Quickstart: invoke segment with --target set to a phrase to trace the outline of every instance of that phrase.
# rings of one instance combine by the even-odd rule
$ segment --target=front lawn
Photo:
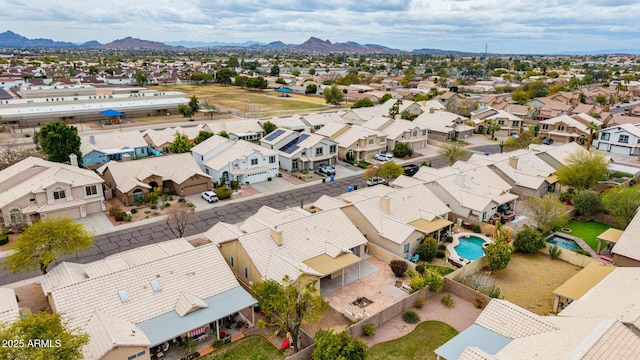
[[[218,350],[216,350],[212,353],[201,358],[201,359],[206,360],[260,360],[285,359],[284,354],[263,337],[259,336],[249,336],[231,344],[225,346]]]
[[[448,341],[458,334],[456,330],[450,326],[444,323],[436,321],[427,321],[420,324],[410,333],[398,339],[378,344],[371,347],[368,352],[366,358],[370,360],[377,359],[401,360],[418,359],[436,359],[437,357],[433,351]]]
[[[574,220],[570,220],[569,223],[563,226],[572,230],[571,235],[583,239],[593,250],[597,249],[597,242],[596,237],[611,227],[607,225],[592,221],[588,222],[581,222]]]

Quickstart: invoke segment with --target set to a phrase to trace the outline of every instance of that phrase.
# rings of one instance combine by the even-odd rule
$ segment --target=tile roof
[[[615,254],[640,261],[640,237],[638,237],[640,230],[640,213],[636,211],[636,214],[626,228],[615,245],[612,251]]]
[[[428,111],[418,116],[413,122],[427,127],[432,131],[443,133],[447,133],[453,131],[469,131],[474,129],[474,128],[465,124],[465,123],[468,118],[443,110],[437,110],[432,112]]]
[[[102,132],[91,134],[80,135],[81,143],[80,149],[83,155],[87,155],[93,151],[108,152],[118,151],[124,149],[133,149],[141,147],[145,148],[148,146],[141,132],[136,130],[132,131],[124,131]],[[94,141],[90,142],[93,136]]]
[[[281,224],[291,221],[301,219],[307,216],[311,215],[311,213],[297,207],[281,210],[272,208],[265,205],[260,208],[255,214],[251,216],[240,225],[240,229],[245,233],[248,233],[261,230],[266,228],[275,227]]]
[[[353,125],[348,129],[342,133],[334,139],[338,144],[341,147],[347,148],[355,146],[360,139],[366,139],[371,136],[382,137],[386,139],[386,135],[382,132],[366,128],[362,126],[358,125]],[[374,145],[378,145],[376,140]]]
[[[232,145],[233,141],[224,137],[218,135],[214,135],[199,144],[190,149],[193,154],[205,155],[209,153],[214,150],[221,148],[226,148]]]
[[[629,359],[640,359],[640,342],[637,335],[630,331],[625,325],[620,322],[615,322],[596,341],[581,358],[584,360],[606,360]]]
[[[91,360],[96,360],[100,359],[115,347],[128,346],[136,346],[147,347],[152,345],[144,333],[134,324],[103,312],[97,309],[90,317],[84,330],[89,335],[89,341],[82,349],[84,359]]]
[[[324,211],[342,207],[346,206],[345,202],[330,196],[326,195],[323,194],[320,198],[313,203],[313,204],[316,208]]]
[[[211,122],[206,124],[205,129],[217,134],[223,130],[230,134],[240,135],[245,134],[253,134],[251,133],[263,134],[264,132],[263,128],[258,124],[257,120],[253,119],[243,119],[239,120],[222,120]]]
[[[545,320],[540,316],[507,301],[493,298],[487,306],[476,320],[475,323],[489,330],[493,331],[506,337],[514,339],[527,337],[560,329],[555,325]]]
[[[237,161],[235,160],[246,161],[251,156],[257,154],[262,157],[266,157],[274,155],[278,155],[278,152],[244,140],[239,140],[209,159],[204,161],[204,164],[211,169],[220,170],[228,166],[230,162]]]
[[[19,312],[19,306],[16,297],[15,291],[11,288],[0,288],[0,323],[10,323],[18,319],[20,315]]]
[[[159,146],[165,145],[174,141],[176,133],[180,133],[186,135],[189,140],[193,141],[201,130],[203,130],[204,126],[203,124],[198,124],[194,126],[187,126],[183,127],[179,126],[175,127],[170,127],[160,130],[150,129],[143,132],[143,136],[148,137],[152,146],[161,147]]]
[[[243,234],[243,232],[238,225],[225,223],[223,222],[217,222],[213,227],[206,231],[203,235],[205,237],[215,244],[221,244],[225,242],[238,239],[239,236]]]

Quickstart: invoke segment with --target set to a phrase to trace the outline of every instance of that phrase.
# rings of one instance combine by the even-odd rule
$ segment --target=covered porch
[[[422,218],[413,221],[408,224],[415,228],[419,231],[425,234],[426,237],[431,237],[435,238],[439,243],[446,239],[446,237],[452,228],[453,222],[447,219],[439,218],[430,221],[426,219]]]
[[[351,252],[347,252],[333,258],[327,254],[323,254],[302,262],[318,273],[320,280],[320,293],[323,294],[327,291],[335,290],[336,286],[341,288],[350,282],[357,281],[361,276],[361,270],[362,258]],[[329,286],[325,292],[324,285]]]
[[[599,262],[592,262],[583,269],[568,280],[563,284],[554,290],[554,302],[553,311],[557,313],[561,311],[572,302],[580,298],[607,276],[617,267]]]
[[[623,230],[612,228],[610,228],[596,237],[598,243],[596,253],[600,255],[603,249],[603,242],[607,244],[605,246],[606,250],[606,255],[612,255],[611,251],[623,233]]]

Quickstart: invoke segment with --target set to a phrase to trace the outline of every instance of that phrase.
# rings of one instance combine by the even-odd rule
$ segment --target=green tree
[[[266,135],[274,131],[278,128],[275,124],[269,121],[267,121],[263,123],[263,128],[265,131],[265,135]]]
[[[15,252],[8,257],[3,266],[13,273],[18,271],[39,269],[45,275],[50,264],[60,256],[77,252],[90,248],[93,244],[93,235],[85,230],[83,224],[77,222],[70,217],[62,217],[50,216],[29,225],[19,237],[14,248]]]
[[[566,160],[567,165],[559,167],[556,173],[559,183],[576,189],[585,189],[591,187],[599,182],[607,179],[609,172],[607,166],[607,162],[603,155],[597,152],[580,151],[572,153]]]
[[[305,94],[316,94],[317,92],[317,85],[313,84],[308,84],[305,89]]]
[[[219,70],[218,70],[216,74],[216,79],[217,83],[224,85],[231,85],[232,81],[233,80],[231,80],[234,75],[234,73],[228,68],[223,68]]]
[[[186,153],[190,151],[194,144],[190,142],[188,136],[185,134],[177,131],[174,136],[174,141],[170,143],[168,147],[168,151],[172,153]]]
[[[586,148],[588,150],[590,150],[591,145],[594,139],[594,137],[597,137],[600,130],[600,126],[595,122],[594,121],[590,121],[586,128],[589,132],[589,136]]]
[[[419,256],[420,260],[423,260],[428,262],[432,260],[435,256],[438,250],[438,244],[437,240],[432,237],[426,237],[417,248],[416,252]]]
[[[249,79],[249,77],[243,75],[239,75],[239,74],[234,77],[234,85],[242,88],[246,86]]]
[[[46,154],[48,160],[61,163],[68,162],[70,154],[75,154],[79,160],[82,156],[80,149],[81,143],[77,128],[66,124],[62,122],[52,122],[43,126],[39,131],[35,132],[33,139],[37,149]]]
[[[404,104],[402,103],[404,102],[400,99],[397,99],[395,103],[390,107],[389,112],[389,117],[393,118],[400,113],[400,105]]]
[[[298,340],[300,332],[300,328],[303,321],[314,322],[318,320],[327,306],[316,287],[316,281],[311,281],[303,275],[294,281],[286,275],[281,282],[270,279],[254,283],[252,289],[267,317],[272,319],[280,326],[292,335],[295,352],[299,351],[299,345]]]
[[[199,144],[206,140],[214,135],[214,134],[215,133],[204,130],[200,130],[197,136],[195,137],[194,142],[195,144]]]
[[[389,93],[385,93],[382,97],[381,96],[380,103],[384,103],[389,100],[392,99],[393,96]]]
[[[192,95],[189,100],[188,105],[191,110],[191,113],[194,114],[198,112],[200,108],[200,103],[196,96],[194,95]]]
[[[541,197],[537,197],[533,196],[529,197],[525,200],[524,205],[528,212],[534,226],[543,233],[546,233],[557,227],[561,226],[567,223],[569,216],[564,204],[558,200],[558,198],[553,194],[549,193]]]
[[[397,143],[393,149],[393,153],[394,157],[400,158],[408,156],[410,156],[413,154],[413,150],[411,148],[410,144],[406,143]]]
[[[273,65],[270,71],[270,75],[274,77],[276,77],[280,75],[280,69],[278,65],[276,64],[277,65]]]
[[[268,84],[267,80],[262,77],[256,77],[252,78],[247,79],[247,87],[254,89],[265,89],[268,85]]]
[[[330,86],[332,87],[325,87],[323,91],[325,100],[327,104],[333,104],[337,105],[344,100],[344,95],[342,91],[337,87],[338,86],[334,84]]]
[[[522,229],[515,234],[513,245],[516,250],[526,253],[533,253],[545,247],[545,242],[543,236],[541,232],[533,228],[528,225],[524,225]]]
[[[528,97],[526,92],[524,90],[520,89],[515,89],[511,94],[512,99],[518,103],[518,104],[523,105],[528,101]]]
[[[221,130],[217,135],[228,139],[229,137],[230,139],[230,136],[228,132],[224,130]]]
[[[278,84],[286,85],[286,83],[284,79],[280,77],[278,78],[277,78],[275,82]]]
[[[501,130],[501,126],[496,122],[494,121],[492,121],[487,124],[486,129],[490,134],[491,135],[491,139],[495,139],[495,135],[494,137],[495,132],[499,131]]]
[[[0,359],[55,359],[78,360],[83,359],[82,349],[88,342],[89,338],[87,334],[81,332],[77,329],[69,329],[69,324],[62,320],[60,314],[54,313],[41,312],[36,314],[31,314],[18,318],[14,323],[0,322],[0,338],[21,345],[8,347],[4,346],[0,347]],[[31,342],[38,339],[49,339],[54,342],[49,346],[34,346]]]
[[[143,86],[149,82],[147,76],[147,74],[143,71],[136,71],[134,74],[134,78],[136,82],[139,86]]]
[[[589,215],[601,213],[603,209],[602,201],[599,194],[593,190],[584,189],[579,191],[570,198],[574,206],[574,210],[576,211],[576,215]]]
[[[358,100],[350,107],[353,108],[372,107],[374,106],[373,102],[371,99],[367,98],[363,98]]]
[[[193,115],[193,112],[191,107],[187,104],[179,104],[176,111],[185,117],[189,117]]]
[[[638,209],[640,206],[640,186],[627,187],[625,186],[619,186],[609,190],[602,195],[602,202],[606,211],[614,217],[621,227],[626,227],[631,221],[636,214]]]
[[[404,170],[402,166],[394,162],[388,161],[379,166],[378,175],[379,176],[389,181],[398,177],[404,173]]]
[[[531,131],[523,131],[516,137],[511,136],[504,140],[504,149],[508,151],[527,148],[531,144],[541,144],[543,140],[534,136],[536,135]]]
[[[504,239],[500,238],[495,240],[486,247],[485,252],[485,258],[487,262],[487,265],[490,270],[502,270],[506,268],[510,260],[512,248]]]
[[[314,337],[314,342],[316,343],[316,347],[311,358],[314,360],[364,360],[368,347],[360,338],[355,338],[345,331],[342,331],[336,334],[333,333],[333,329],[325,330],[320,329]]]
[[[438,151],[441,156],[445,157],[448,161],[450,166],[454,164],[459,159],[463,158],[469,154],[468,150],[458,145],[454,144],[447,144],[445,143],[440,146]]]
[[[595,101],[602,106],[606,104],[607,100],[607,96],[604,94],[600,94],[595,97]]]
[[[316,74],[316,69],[314,68],[309,68],[308,72],[310,76],[311,74],[312,76]]]

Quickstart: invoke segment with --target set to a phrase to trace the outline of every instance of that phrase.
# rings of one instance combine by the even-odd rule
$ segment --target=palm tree
[[[488,123],[486,127],[486,130],[490,133],[492,141],[494,138],[495,140],[495,135],[494,137],[495,132],[500,131],[501,129],[501,127],[497,122],[493,121],[489,123]]]
[[[469,154],[468,150],[458,145],[454,144],[442,144],[439,149],[439,154],[446,158],[448,161],[450,166],[454,164],[458,160],[464,157]]]
[[[596,123],[594,121],[590,121],[586,128],[589,132],[589,140],[587,144],[586,149],[589,150],[592,143],[595,137],[597,136],[600,129],[600,126]]]

